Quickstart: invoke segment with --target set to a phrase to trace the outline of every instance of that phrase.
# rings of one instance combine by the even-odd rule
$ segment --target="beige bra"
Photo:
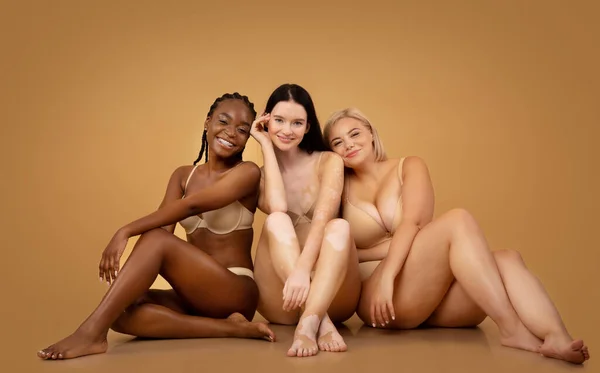
[[[206,228],[211,232],[217,234],[227,234],[236,230],[243,230],[252,228],[254,218],[254,214],[238,201],[234,202],[217,210],[208,211],[198,215],[191,216],[180,221],[179,224],[183,227],[187,234],[191,234],[200,228]],[[188,184],[195,170],[198,165],[193,168],[188,177],[184,189],[184,199]]]

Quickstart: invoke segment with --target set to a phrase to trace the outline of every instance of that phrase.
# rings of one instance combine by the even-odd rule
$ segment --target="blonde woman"
[[[376,129],[359,110],[351,108],[334,113],[325,125],[324,135],[329,147],[343,158],[347,170],[342,205],[343,218],[348,221],[358,250],[363,286],[357,313],[366,324],[376,327],[403,329],[415,328],[421,324],[442,327],[463,327],[479,325],[487,315],[498,325],[502,345],[540,353],[545,356],[561,359],[574,363],[582,363],[589,358],[588,349],[581,340],[572,340],[557,310],[540,282],[528,269],[517,251],[505,250],[491,252],[482,231],[471,214],[463,209],[452,210],[433,220],[434,193],[427,166],[423,160],[414,156],[397,159],[388,159]]]

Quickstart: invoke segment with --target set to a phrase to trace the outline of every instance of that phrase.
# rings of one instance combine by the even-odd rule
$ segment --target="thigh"
[[[450,288],[438,306],[430,317],[425,321],[425,325],[439,327],[474,327],[481,323],[486,317],[485,313],[468,295],[459,283],[454,281]]]
[[[163,261],[159,272],[171,286],[177,295],[199,315],[215,318],[224,318],[235,312],[240,312],[246,316],[254,314],[258,297],[258,290],[253,280],[246,276],[239,276],[232,273],[210,256],[195,246],[162,229],[156,229],[142,235],[136,246],[136,250],[142,249],[144,245],[160,245],[163,249]]]
[[[263,226],[263,230],[261,234],[257,248],[254,267],[254,274],[256,283],[259,291],[258,312],[266,319],[270,322],[278,324],[292,325],[298,322],[300,315],[298,310],[287,312],[283,310],[283,290],[284,284],[275,271],[269,251],[266,227]]]
[[[145,304],[154,304],[166,307],[176,312],[186,314],[193,312],[192,307],[186,302],[172,289],[149,289],[145,294],[132,304],[132,306],[137,306]]]
[[[328,310],[328,314],[331,320],[335,323],[339,323],[347,320],[355,313],[359,300],[361,292],[361,281],[358,260],[357,250],[353,239],[350,239],[351,245],[348,257],[348,263],[345,278],[331,304]]]
[[[395,280],[393,300],[396,316],[396,320],[390,322],[391,327],[404,329],[417,327],[428,319],[441,302],[454,279],[449,264],[449,248],[451,233],[450,227],[445,218],[441,217],[426,226],[416,235],[403,267]],[[370,305],[374,294],[376,290],[376,281],[382,269],[382,264],[378,264],[370,277],[363,282],[363,288],[357,313],[364,322],[370,325]]]

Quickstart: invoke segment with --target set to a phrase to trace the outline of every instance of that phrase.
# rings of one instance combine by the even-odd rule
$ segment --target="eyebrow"
[[[297,118],[292,120],[297,121],[305,122],[306,120],[302,118]],[[283,116],[279,115],[273,115],[273,117],[275,117],[285,119]]]

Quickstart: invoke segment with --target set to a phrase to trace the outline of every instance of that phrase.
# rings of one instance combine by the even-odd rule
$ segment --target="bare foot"
[[[237,331],[235,336],[242,338],[255,338],[264,339],[271,342],[274,342],[276,338],[275,335],[265,323],[257,322],[251,322],[246,319],[242,314],[238,313],[233,313],[226,319],[233,322],[234,322],[239,329]]]
[[[318,346],[321,351],[336,352],[343,352],[347,350],[347,346],[344,341],[342,337],[337,330],[330,318],[326,315],[324,319],[321,322],[318,333]]]
[[[318,345],[317,347],[316,337],[319,327],[320,321],[317,314],[304,317],[304,315],[300,320],[295,332],[293,344],[287,352],[287,356],[293,356],[304,357],[316,355],[318,351]]]
[[[542,341],[534,335],[521,323],[519,325],[516,330],[516,331],[509,335],[500,338],[501,344],[505,346],[514,348],[521,349],[533,352],[538,352],[540,345]]]
[[[78,329],[76,332],[57,343],[37,353],[38,357],[45,359],[60,360],[65,359],[69,359],[87,355],[105,353],[108,346],[106,338],[106,335],[100,338],[90,336]]]
[[[539,352],[544,356],[567,361],[576,364],[581,364],[590,358],[588,347],[584,345],[583,340],[577,340],[563,339],[548,337],[542,346],[540,347]]]

